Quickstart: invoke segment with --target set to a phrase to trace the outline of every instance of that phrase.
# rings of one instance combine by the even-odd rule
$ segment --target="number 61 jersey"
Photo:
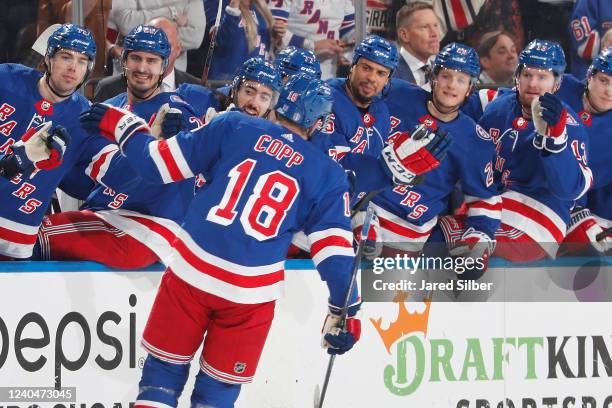
[[[330,288],[332,304],[343,304],[352,269],[353,252],[346,176],[340,167],[311,144],[280,126],[259,118],[253,118],[237,112],[230,112],[217,117],[203,128],[193,132],[183,132],[167,140],[155,140],[143,133],[134,134],[124,145],[123,149],[133,167],[144,176],[167,183],[181,180],[199,173],[205,174],[207,182],[192,201],[181,228],[159,228],[151,232],[162,235],[173,247],[172,255],[163,262],[186,282],[202,290],[235,302],[251,304],[274,300],[282,295],[284,275],[284,260],[293,234],[301,230],[308,236],[313,261]]]

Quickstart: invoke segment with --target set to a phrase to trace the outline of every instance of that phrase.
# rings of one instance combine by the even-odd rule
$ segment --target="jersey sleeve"
[[[286,22],[288,22],[292,4],[292,0],[271,0],[268,5],[274,19]],[[295,34],[287,27],[286,32],[282,39],[283,48],[292,45],[301,48],[308,48],[305,44],[305,37],[299,36]]]
[[[155,139],[146,133],[138,132],[133,135],[124,143],[123,152],[128,158],[130,164],[144,179],[156,182],[170,183],[188,179],[199,173],[207,173],[215,162],[219,159],[221,151],[221,145],[223,138],[234,133],[229,123],[228,118],[234,117],[240,113],[233,114],[229,113],[214,118],[208,125],[193,131],[182,131],[172,138],[160,140]]]
[[[568,123],[566,127],[568,135],[567,147],[563,151],[556,153],[542,152],[542,162],[550,190],[554,195],[563,200],[577,200],[585,194],[591,186],[593,182],[593,174],[587,163],[588,139],[584,128],[572,114],[568,112]]]
[[[224,7],[223,9],[218,31],[216,36],[215,47],[222,49],[227,49],[232,47],[235,42],[235,39],[244,36],[242,29],[239,24],[241,19],[240,15],[233,15]],[[210,35],[215,22],[217,11],[218,1],[206,1],[206,15],[208,19],[207,27],[208,33],[206,34]]]
[[[353,236],[350,226],[350,217],[349,200],[346,182],[337,182],[334,188],[321,193],[321,197],[307,218],[304,228],[310,247],[310,252],[314,263],[321,277],[326,283],[330,292],[330,303],[337,306],[343,306],[344,301],[350,282],[355,254],[352,246]],[[350,305],[357,300],[358,291],[355,285],[351,298]]]
[[[344,9],[344,15],[339,34],[340,34],[340,38],[344,38],[350,36],[351,31],[355,29],[355,10],[354,5],[352,0],[345,0]]]
[[[463,155],[457,169],[467,208],[467,214],[466,225],[486,233],[493,239],[501,221],[502,201],[498,187],[495,183],[493,171],[494,171],[495,149],[492,139],[486,140],[488,135],[484,129],[477,125],[469,146],[470,155]]]

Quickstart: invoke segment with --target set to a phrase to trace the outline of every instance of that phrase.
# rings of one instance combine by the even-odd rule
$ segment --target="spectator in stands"
[[[165,72],[163,81],[161,85],[161,92],[173,92],[180,84],[185,83],[200,84],[199,79],[185,72],[175,68],[175,62],[182,50],[177,24],[167,17],[159,17],[153,19],[146,24],[162,29],[168,38],[171,48],[171,53],[168,59],[168,66]],[[123,75],[117,75],[106,78],[99,82],[95,90],[93,98],[93,102],[102,102],[112,97],[121,93],[126,92],[126,82]]]
[[[328,79],[337,76],[338,61],[345,62],[346,58],[344,54],[350,44],[354,45],[355,41],[353,31],[355,24],[355,10],[352,0],[338,0],[334,1],[318,0],[311,1],[299,0],[272,0],[269,5],[274,17],[277,21],[275,28],[282,36],[282,47],[292,45],[312,51],[320,60],[322,72],[322,79]]]
[[[400,9],[396,17],[397,33],[397,42],[400,47],[399,52],[401,56],[398,67],[394,74],[398,78],[406,80],[420,86],[424,86],[428,84],[431,71],[431,63],[435,56],[439,52],[441,39],[440,22],[431,5],[424,2],[413,2]]]
[[[252,57],[259,57],[270,60],[273,53],[273,36],[272,27],[274,23],[273,17],[264,0],[221,0],[223,5],[219,30],[217,34],[214,50],[207,80],[231,80],[243,62]],[[210,44],[210,40],[218,9],[219,0],[204,0],[206,18],[206,34],[203,44],[197,52],[190,53],[189,72],[194,75],[201,76]]]
[[[600,50],[600,42],[606,31],[612,28],[612,3],[608,0],[578,0],[570,18],[571,60],[571,73],[580,80],[584,79],[588,68],[592,59],[598,55]],[[559,24],[558,19],[554,23]]]
[[[494,32],[485,33],[481,38],[478,48],[478,52],[482,69],[479,81],[484,84],[512,85],[514,73],[518,62],[517,50],[513,40],[508,34],[502,31],[492,31]]]
[[[601,43],[600,49],[603,50],[608,49],[606,48],[612,47],[612,28],[609,28],[606,32],[602,38]]]
[[[205,20],[204,5],[202,0],[124,0],[111,10],[111,18],[122,35],[127,35],[133,28],[146,22],[156,17],[166,17],[174,21],[178,27],[178,31],[183,50],[175,62],[175,67],[180,70],[186,70],[187,64],[186,50],[197,49],[202,42],[205,30]]]
[[[0,30],[0,63],[13,62],[20,62],[28,52],[32,44],[36,38],[36,11],[38,4],[38,0],[24,0],[20,1],[8,0],[1,0],[0,3]]]
[[[106,56],[106,48],[105,35],[107,27],[108,18],[112,2],[111,0],[83,0],[82,3],[85,27],[89,28],[93,35],[96,45],[97,50],[95,63],[92,76],[103,76]],[[72,22],[72,1],[64,0],[40,0],[39,4],[37,24],[37,35],[39,35],[48,27],[53,24],[60,23]]]

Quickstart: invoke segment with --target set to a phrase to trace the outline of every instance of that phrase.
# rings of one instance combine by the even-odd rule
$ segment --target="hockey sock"
[[[241,389],[241,385],[237,384],[232,384],[221,382],[209,376],[200,370],[197,374],[193,393],[191,399],[191,408],[233,408]]]
[[[139,385],[139,393],[135,407],[148,407],[152,406],[159,407],[164,406],[173,407],[177,407],[179,398],[189,375],[189,364],[175,364],[162,361],[150,355],[148,355],[143,368],[142,375]]]

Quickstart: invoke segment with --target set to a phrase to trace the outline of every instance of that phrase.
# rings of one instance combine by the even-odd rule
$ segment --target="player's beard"
[[[348,81],[348,84],[350,92],[352,96],[358,103],[363,105],[368,106],[371,104],[373,98],[371,97],[367,97],[363,95],[359,92],[359,90],[358,86],[354,86],[351,81]]]

